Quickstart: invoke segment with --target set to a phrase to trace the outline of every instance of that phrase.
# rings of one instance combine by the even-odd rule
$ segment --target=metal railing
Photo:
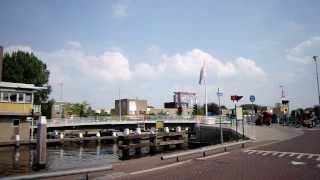
[[[177,162],[178,160],[179,162],[179,158],[185,156],[201,153],[202,153],[202,156],[206,156],[208,154],[205,154],[209,151],[220,149],[224,149],[225,153],[226,152],[228,147],[230,147],[238,145],[242,145],[242,148],[244,148],[244,144],[252,141],[250,140],[246,140],[244,141],[243,141],[231,143],[222,144],[210,146],[204,147],[198,149],[186,151],[179,153],[177,153],[166,155],[161,156],[161,160],[171,159],[175,158]]]
[[[47,121],[47,125],[48,127],[67,126],[71,126],[92,125],[97,125],[102,124],[100,125],[107,124],[130,124],[151,123],[156,123],[157,120],[163,121],[166,123],[183,123],[181,122],[188,123],[194,123],[197,121],[194,119],[190,119],[192,118],[186,119],[173,118],[153,119],[131,119],[121,120],[113,118],[99,119],[98,119],[94,117],[85,117],[87,118],[81,117],[75,117],[73,118],[62,118],[48,119]]]
[[[15,176],[9,177],[11,176],[0,178],[0,180],[21,180],[36,179],[40,179],[57,177],[73,175],[78,175],[83,174],[85,175],[85,179],[87,180],[89,179],[89,175],[90,173],[99,172],[103,171],[112,170],[112,165],[108,165],[108,166],[99,167],[91,168],[78,169],[70,170],[59,171],[42,173],[31,174],[29,175]]]

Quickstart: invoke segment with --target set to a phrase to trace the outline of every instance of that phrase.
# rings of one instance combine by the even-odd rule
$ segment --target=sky
[[[308,107],[317,104],[317,92],[315,66],[312,56],[320,54],[320,1],[314,0],[304,1],[298,0],[238,1],[192,0],[162,1],[148,0],[95,0],[91,1],[81,0],[55,0],[57,1],[39,0],[20,1],[16,0],[2,0],[0,8],[0,45],[4,46],[6,53],[21,50],[33,53],[48,65],[50,76],[49,83],[53,89],[50,97],[60,101],[77,102],[86,101],[96,108],[113,108],[115,99],[120,98],[136,98],[148,100],[148,104],[157,107],[162,107],[164,102],[172,101],[173,91],[189,91],[197,93],[198,103],[204,103],[204,86],[198,85],[200,68],[206,63],[206,81],[209,102],[217,102],[217,88],[223,89],[222,104],[233,107],[230,96],[235,94],[245,96],[239,103],[250,103],[249,96],[255,95],[257,104],[272,106],[280,100],[281,93],[280,84],[284,87],[286,97],[290,100],[291,108]]]

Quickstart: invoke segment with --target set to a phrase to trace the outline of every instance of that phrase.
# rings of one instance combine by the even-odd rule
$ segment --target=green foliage
[[[32,53],[18,51],[10,54],[6,53],[3,60],[3,81],[9,82],[20,83],[33,84],[37,86],[45,86],[48,82],[49,76],[49,72],[46,65]],[[35,98],[34,100],[35,104],[39,104],[47,100],[51,89],[49,86],[47,90],[43,90],[35,94]]]
[[[64,107],[64,111],[68,113],[67,114],[76,116],[81,117],[95,116],[98,115],[86,101],[82,101],[84,102],[71,104],[66,104]],[[100,115],[104,114],[103,115],[107,114],[106,112],[102,111],[101,111]]]
[[[42,115],[47,117],[48,119],[52,119],[51,118],[52,107],[55,102],[55,100],[53,99],[49,100],[48,102],[44,103],[41,104],[41,109]]]

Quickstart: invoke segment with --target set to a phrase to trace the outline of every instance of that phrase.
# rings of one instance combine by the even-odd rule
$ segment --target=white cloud
[[[203,60],[207,62],[209,89],[213,90],[218,82],[223,84],[227,88],[232,89],[233,85],[225,82],[226,78],[236,78],[238,83],[242,84],[252,80],[261,80],[266,79],[266,74],[261,67],[257,66],[254,60],[244,58],[240,57],[231,62],[225,62],[200,49],[196,49],[183,53],[178,53],[171,55],[161,55],[158,61],[151,63],[145,62],[139,63],[135,63],[131,61],[124,55],[123,51],[112,50],[108,50],[99,55],[87,55],[81,47],[81,44],[77,42],[68,42],[62,49],[48,52],[33,51],[41,60],[45,61],[48,66],[50,73],[50,83],[53,87],[53,97],[59,97],[60,88],[59,83],[64,82],[64,93],[67,101],[78,101],[87,100],[93,104],[101,107],[112,104],[114,99],[117,98],[117,89],[121,86],[124,90],[124,97],[139,97],[148,99],[151,104],[160,104],[164,101],[168,101],[171,96],[172,90],[178,90],[179,86],[183,90],[193,90],[198,91],[197,84],[200,70]],[[25,50],[33,50],[29,47],[24,47]]]
[[[128,14],[128,4],[123,2],[119,2],[118,0],[118,2],[112,5],[112,13],[113,17],[119,18],[126,17]]]
[[[287,54],[286,56],[288,60],[306,64],[307,63],[311,63],[312,61],[312,56],[317,55],[318,55],[320,48],[320,36],[315,36],[311,38],[302,42],[295,47],[291,49],[287,50]]]

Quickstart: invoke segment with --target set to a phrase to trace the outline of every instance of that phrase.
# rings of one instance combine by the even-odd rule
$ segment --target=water
[[[77,168],[93,167],[98,166],[108,165],[114,162],[117,162],[119,158],[117,152],[117,145],[115,144],[113,145],[90,145],[82,146],[78,145],[58,146],[48,147],[47,152],[47,164],[46,169],[39,171],[50,171],[63,170]],[[34,159],[36,150],[31,147],[26,146],[22,146],[16,150],[14,147],[0,147],[0,176],[19,175],[25,174],[29,174],[35,172],[39,172],[32,168],[35,162]]]

